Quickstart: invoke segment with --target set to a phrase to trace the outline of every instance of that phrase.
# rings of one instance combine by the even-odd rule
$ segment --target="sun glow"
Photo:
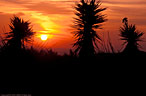
[[[46,35],[42,35],[40,36],[42,41],[46,41],[48,38],[48,36]]]

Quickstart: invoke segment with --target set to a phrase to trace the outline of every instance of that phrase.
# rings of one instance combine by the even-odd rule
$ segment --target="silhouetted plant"
[[[138,32],[140,31],[136,30],[136,26],[131,24],[132,25],[128,25],[128,18],[124,18],[122,22],[124,23],[123,27],[120,28],[120,35],[122,38],[120,39],[126,41],[122,44],[125,45],[126,43],[126,46],[123,52],[130,53],[134,53],[139,51],[139,46],[138,41],[142,41],[141,37],[142,37],[144,33],[142,32]]]
[[[75,9],[76,10],[75,15],[78,17],[76,17],[74,22],[74,26],[73,27],[77,30],[74,32],[74,36],[76,39],[77,40],[73,47],[77,47],[76,48],[75,52],[79,52],[79,56],[81,57],[85,57],[94,56],[95,52],[95,47],[94,47],[95,45],[97,49],[98,48],[97,43],[97,41],[100,41],[101,39],[97,33],[96,34],[96,29],[100,29],[101,27],[101,23],[105,22],[108,19],[105,19],[105,15],[102,15],[101,12],[107,9],[105,8],[99,8],[101,4],[101,2],[100,1],[92,0],[81,0],[80,3],[76,4]]]
[[[16,16],[15,16],[9,20],[11,20],[10,26],[9,24],[10,30],[11,31],[5,34],[7,34],[6,38],[7,42],[7,45],[13,50],[19,51],[24,48],[25,48],[24,43],[25,42],[29,42],[33,39],[30,38],[34,35],[34,31],[33,33],[31,26],[30,28],[30,23],[29,21],[25,21],[22,19]]]

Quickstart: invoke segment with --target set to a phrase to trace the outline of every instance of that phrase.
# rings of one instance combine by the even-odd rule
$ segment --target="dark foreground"
[[[103,90],[108,89],[108,91],[111,90],[117,91],[133,89],[134,88],[139,88],[135,86],[142,85],[145,77],[145,71],[146,53],[142,52],[141,53],[129,55],[118,53],[120,54],[109,54],[105,53],[99,54],[94,58],[88,58],[80,60],[80,59],[74,56],[66,55],[62,56],[50,55],[44,55],[40,56],[40,54],[35,56],[26,54],[22,56],[1,56],[0,73],[1,79],[0,83],[1,91],[5,93],[13,93],[17,94],[19,93],[28,94],[39,95],[39,96],[43,94],[58,94],[70,92],[70,94],[74,94],[76,92],[81,92],[81,90],[88,90],[87,92],[90,90],[95,91],[103,89]]]

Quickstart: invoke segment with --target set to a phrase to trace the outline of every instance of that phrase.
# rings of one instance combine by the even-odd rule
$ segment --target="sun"
[[[46,41],[48,38],[48,36],[46,35],[41,35],[41,39],[42,41]]]

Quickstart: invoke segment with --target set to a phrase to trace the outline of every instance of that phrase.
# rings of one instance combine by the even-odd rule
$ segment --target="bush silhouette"
[[[142,41],[141,37],[142,37],[144,33],[143,32],[139,32],[136,28],[136,26],[131,24],[132,25],[128,25],[128,18],[124,18],[123,21],[124,24],[123,27],[120,28],[120,32],[121,40],[122,40],[126,41],[122,44],[125,45],[126,43],[126,46],[123,52],[126,53],[132,53],[139,52],[139,46],[138,41]]]
[[[7,41],[7,47],[15,52],[18,51],[16,52],[20,52],[22,48],[23,50],[25,47],[24,42],[29,42],[33,39],[30,38],[34,35],[34,31],[33,33],[31,26],[30,28],[30,23],[29,21],[25,21],[22,19],[16,16],[15,15],[12,19],[11,17],[11,22],[9,26],[10,28],[10,32],[6,33],[6,35],[7,35],[5,40]]]
[[[105,19],[105,15],[101,15],[101,12],[107,9],[105,8],[99,8],[101,4],[101,2],[100,1],[92,0],[81,0],[80,3],[76,4],[75,9],[76,10],[75,15],[78,17],[76,17],[74,22],[74,26],[73,26],[76,30],[77,31],[73,32],[74,36],[76,39],[77,40],[73,47],[76,47],[75,53],[79,52],[79,57],[83,58],[86,57],[91,57],[95,55],[95,47],[94,47],[95,45],[97,49],[98,47],[96,43],[101,40],[101,39],[97,33],[96,34],[96,29],[100,29],[101,27],[101,23],[105,22],[108,19]]]

